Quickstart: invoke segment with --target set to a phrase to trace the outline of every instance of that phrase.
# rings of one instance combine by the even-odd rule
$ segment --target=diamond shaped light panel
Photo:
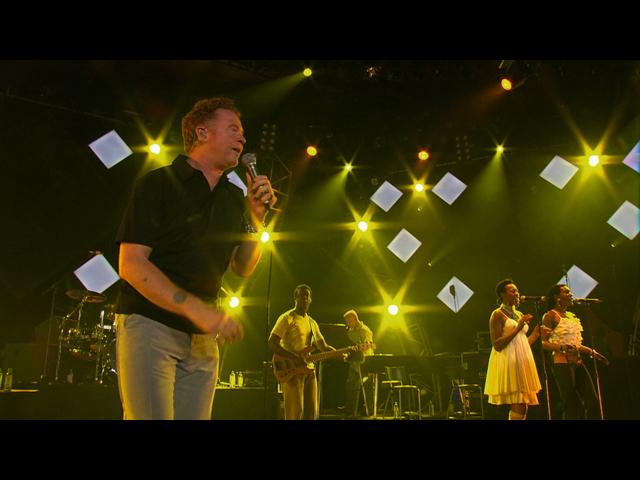
[[[133,153],[126,143],[122,139],[114,129],[106,134],[89,144],[89,146],[93,152],[97,155],[101,162],[109,169]]]
[[[393,205],[395,204],[402,195],[402,192],[390,183],[385,181],[376,191],[370,198],[372,201],[386,212],[388,212]]]
[[[625,201],[619,208],[610,218],[607,222],[609,224],[631,240],[637,235],[640,230],[640,210],[629,201]]]
[[[240,177],[235,171],[230,171],[232,172],[227,175],[227,177],[231,183],[235,185],[243,191],[245,198],[247,195],[247,187]]]
[[[421,245],[420,241],[405,229],[402,229],[388,245],[387,248],[405,263],[417,250]]]
[[[640,174],[640,142],[638,142],[632,149],[622,162],[623,163],[633,169]]]
[[[475,293],[455,276],[450,279],[442,290],[438,293],[437,297],[453,311],[457,313],[471,297]]]
[[[93,257],[73,272],[87,290],[99,293],[101,293],[107,289],[112,285],[119,280],[119,276],[103,255],[99,254]]]
[[[575,297],[580,298],[584,298],[588,296],[598,284],[598,282],[585,272],[575,265],[573,265],[568,271],[566,276],[564,276],[556,283],[561,284],[567,283]]]
[[[559,156],[555,156],[540,174],[541,177],[558,188],[563,189],[569,181],[575,174],[579,168]]]
[[[432,191],[435,194],[450,205],[454,202],[467,187],[467,185],[465,184],[456,177],[450,173],[446,173],[442,179],[435,185]]]

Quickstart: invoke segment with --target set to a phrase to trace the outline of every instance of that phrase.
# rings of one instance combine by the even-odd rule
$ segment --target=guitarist
[[[332,351],[336,349],[326,343],[316,322],[307,313],[312,300],[311,289],[308,285],[303,284],[297,286],[294,291],[295,307],[281,315],[276,322],[271,332],[268,343],[274,354],[292,360],[296,366],[305,366],[313,372],[307,375],[296,375],[288,381],[282,382],[285,416],[285,420],[315,420],[318,416],[318,390],[314,364],[305,361],[303,351],[308,351],[312,346],[322,351]]]
[[[361,366],[367,356],[373,355],[373,348],[370,347],[363,351],[356,351],[352,353],[345,359],[349,364],[349,368],[346,382],[344,411],[347,416],[355,416],[360,393],[362,389],[363,382],[361,370]],[[347,335],[351,343],[356,345],[361,344],[373,344],[373,333],[369,327],[360,320],[356,311],[352,309],[344,313],[343,315],[347,330]],[[368,410],[365,397],[365,410],[368,415]]]

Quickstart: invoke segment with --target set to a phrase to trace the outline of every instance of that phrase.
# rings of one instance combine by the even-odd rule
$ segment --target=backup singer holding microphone
[[[592,378],[583,361],[582,355],[591,356],[608,365],[608,360],[594,349],[582,344],[582,334],[583,328],[579,318],[567,310],[574,302],[572,293],[568,285],[560,284],[552,287],[546,297],[549,310],[544,315],[542,321],[544,325],[550,328],[552,332],[548,340],[543,341],[543,348],[552,352],[553,358],[553,372],[560,395],[560,407],[562,414],[562,419],[590,419],[597,418],[596,413],[597,394]]]
[[[517,287],[511,279],[506,279],[499,282],[496,286],[496,294],[500,303],[500,307],[493,311],[490,318],[490,332],[492,344],[492,349],[489,360],[484,393],[488,396],[489,403],[496,405],[510,405],[509,420],[526,420],[528,405],[538,405],[537,392],[541,391],[541,386],[532,352],[531,346],[540,336],[539,326],[535,327],[531,335],[527,338],[528,324],[533,317],[529,314],[525,315],[516,309],[520,302],[520,297]]]
[[[232,341],[243,337],[243,330],[240,324],[215,307],[223,275],[228,268],[241,277],[247,277],[252,273],[261,255],[258,239],[251,235],[263,221],[267,212],[267,201],[273,206],[277,201],[267,177],[247,175],[249,192],[245,201],[242,191],[230,182],[224,173],[235,166],[246,142],[239,112],[230,98],[218,97],[198,101],[182,121],[182,131],[186,156],[180,154],[171,165],[151,171],[138,181],[118,232],[121,291],[116,318],[118,382],[125,419],[210,419],[218,369],[218,346],[216,337]]]

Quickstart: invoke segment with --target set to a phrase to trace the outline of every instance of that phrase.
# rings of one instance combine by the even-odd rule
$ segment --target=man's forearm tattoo
[[[180,291],[179,291],[175,293],[173,298],[174,298],[175,303],[179,304],[183,303],[186,299],[186,295],[184,292]]]

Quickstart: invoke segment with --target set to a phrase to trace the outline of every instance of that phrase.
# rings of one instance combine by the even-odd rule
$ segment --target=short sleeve
[[[141,179],[137,182],[119,228],[116,239],[117,243],[134,243],[152,247],[157,241],[162,223],[162,176],[151,173]]]
[[[316,342],[320,341],[320,340],[324,341],[324,338],[317,323],[314,319],[310,317],[313,334]]]
[[[289,313],[291,312],[286,312],[279,317],[274,326],[270,334],[274,334],[283,339],[289,327],[289,323],[288,320],[290,316]]]

